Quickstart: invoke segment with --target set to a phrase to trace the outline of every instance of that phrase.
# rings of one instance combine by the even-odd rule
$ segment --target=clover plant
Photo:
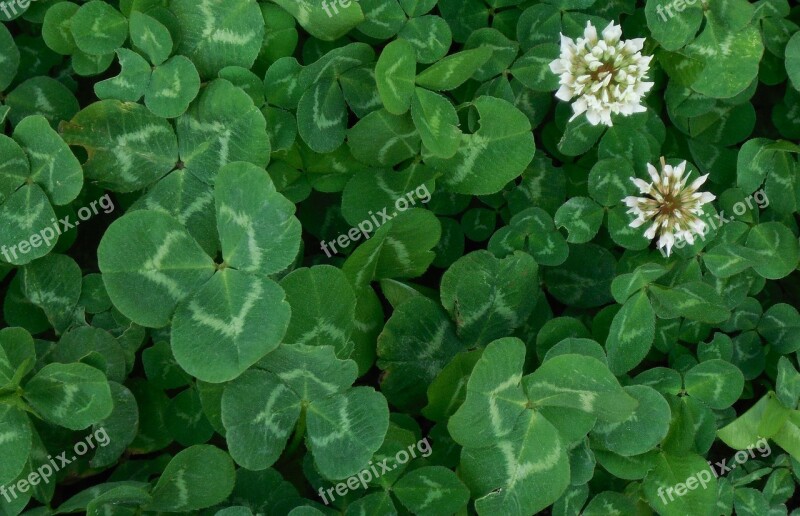
[[[0,516],[65,514],[344,515],[751,515],[799,515],[796,490],[800,477],[800,273],[800,144],[800,7],[785,0],[4,0],[0,2],[0,387]]]

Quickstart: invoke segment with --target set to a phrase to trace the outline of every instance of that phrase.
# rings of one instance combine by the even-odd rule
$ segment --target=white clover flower
[[[694,234],[703,234],[706,228],[706,223],[698,217],[704,213],[702,206],[716,199],[713,194],[706,192],[697,192],[698,188],[706,181],[708,174],[700,177],[687,186],[688,175],[684,176],[687,162],[685,161],[675,167],[667,165],[662,156],[660,173],[653,165],[648,164],[648,171],[652,180],[651,184],[639,178],[630,178],[645,197],[628,196],[622,200],[630,208],[627,213],[637,215],[629,227],[637,228],[647,223],[651,224],[643,236],[651,240],[659,235],[658,248],[665,247],[668,257],[677,239],[683,239],[691,245],[694,241]]]
[[[572,106],[574,114],[571,120],[585,113],[589,122],[593,125],[604,124],[612,127],[611,113],[627,115],[647,111],[642,104],[642,97],[650,91],[654,83],[645,81],[652,56],[643,56],[640,52],[645,42],[644,38],[621,41],[622,29],[612,21],[602,32],[603,39],[599,40],[596,28],[588,21],[583,38],[573,40],[561,34],[561,56],[550,64],[551,72],[560,75],[561,86],[556,94],[557,98],[566,102],[576,98]]]

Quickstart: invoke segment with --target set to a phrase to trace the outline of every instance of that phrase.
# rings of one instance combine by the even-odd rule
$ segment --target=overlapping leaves
[[[168,214],[152,211],[135,211],[116,221],[105,235],[98,252],[100,267],[110,297],[122,313],[143,326],[161,327],[173,322],[172,347],[179,364],[191,374],[206,381],[219,382],[234,379],[276,347],[287,330],[290,314],[283,290],[268,276],[285,268],[293,261],[298,249],[300,225],[293,215],[295,207],[276,191],[272,182],[263,170],[246,163],[232,163],[221,171],[214,191],[217,215],[217,225],[224,262],[216,265],[180,223]]]

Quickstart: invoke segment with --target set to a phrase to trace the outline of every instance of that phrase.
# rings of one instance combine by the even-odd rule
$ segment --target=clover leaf
[[[218,267],[179,222],[169,215],[156,211],[134,211],[115,222],[101,244],[99,255],[100,266],[109,295],[116,306],[135,321],[146,326],[160,327],[170,322],[174,312],[173,351],[182,368],[210,382],[221,382],[235,378],[277,346],[287,329],[290,311],[283,289],[266,276],[287,267],[297,251],[299,228],[290,203],[276,192],[269,177],[252,164],[234,162],[221,171],[215,190],[218,228],[225,267]],[[267,233],[268,222],[284,227],[282,236]],[[141,295],[150,296],[152,302],[143,310],[139,303]],[[264,325],[260,314],[271,312],[270,324]],[[233,210],[233,201],[245,211]],[[206,329],[200,333],[196,332],[198,327]],[[219,338],[225,343],[221,348]]]
[[[794,293],[800,264],[798,163],[800,131],[800,27],[793,4],[785,1],[579,0],[6,0],[0,2],[0,295],[0,514],[206,513],[223,515],[546,514],[789,514],[800,469],[800,316]]]

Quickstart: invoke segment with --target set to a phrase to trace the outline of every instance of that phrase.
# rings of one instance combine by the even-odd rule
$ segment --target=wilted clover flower
[[[645,82],[652,56],[643,56],[640,52],[645,42],[644,38],[621,41],[622,28],[612,22],[602,32],[603,39],[599,40],[596,28],[588,21],[583,36],[575,41],[561,34],[561,56],[550,64],[551,72],[560,75],[560,88],[555,96],[565,102],[577,98],[572,105],[574,113],[572,120],[584,113],[592,125],[604,124],[612,127],[611,113],[628,115],[646,111],[641,102],[643,97],[653,86],[653,82]]]
[[[688,175],[684,175],[687,163],[686,161],[674,167],[667,164],[662,156],[660,173],[653,165],[648,164],[648,172],[653,182],[649,183],[641,179],[632,177],[631,179],[645,197],[628,196],[622,200],[630,208],[627,213],[637,215],[630,226],[637,228],[647,223],[651,224],[643,236],[651,240],[659,235],[658,248],[665,247],[668,257],[676,240],[682,238],[691,245],[694,241],[694,233],[701,234],[706,230],[706,223],[698,217],[703,214],[702,206],[714,200],[716,196],[707,192],[697,192],[698,188],[706,181],[708,174],[700,177],[687,186]]]

